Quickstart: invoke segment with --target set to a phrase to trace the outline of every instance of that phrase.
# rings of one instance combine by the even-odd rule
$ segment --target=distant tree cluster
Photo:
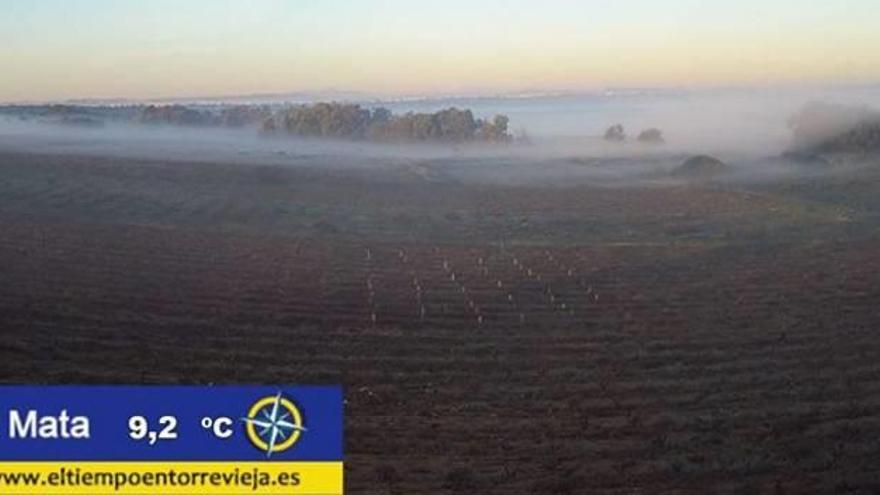
[[[267,132],[284,133],[298,136],[352,139],[364,139],[376,141],[424,141],[457,142],[480,141],[503,142],[511,139],[508,129],[509,120],[506,116],[498,115],[491,120],[475,119],[471,111],[449,108],[433,113],[417,113],[411,112],[395,116],[390,110],[381,107],[370,110],[355,104],[337,103],[318,103],[310,105],[298,105],[278,111],[264,122],[263,130]]]
[[[880,150],[880,113],[865,106],[852,106],[815,102],[807,105],[789,119],[789,125],[793,132],[793,148],[798,151],[819,152],[859,152]]]
[[[617,142],[623,142],[626,138],[624,127],[620,124],[615,124],[608,128],[604,134],[604,138],[606,141]]]
[[[661,144],[665,142],[661,130],[656,128],[652,128],[641,131],[637,138],[637,142],[648,144]],[[604,137],[605,141],[614,142],[624,142],[627,136],[623,125],[619,124],[611,125],[605,132]]]
[[[128,121],[134,119],[139,113],[140,109],[136,106],[91,106],[56,104],[49,105],[12,105],[0,106],[0,115],[12,116],[24,120],[36,119],[56,123],[79,125],[100,125],[107,121]]]
[[[637,139],[639,142],[651,144],[660,144],[664,142],[664,139],[661,130],[656,128],[651,128],[643,131],[638,135]]]
[[[509,131],[509,119],[501,114],[487,120],[475,118],[470,110],[448,108],[432,113],[408,113],[395,115],[385,107],[369,109],[356,104],[324,102],[287,107],[274,112],[269,105],[242,105],[222,106],[148,105],[113,106],[68,105],[0,106],[0,115],[9,115],[24,120],[31,118],[55,123],[78,125],[100,126],[109,121],[156,125],[171,125],[205,127],[259,127],[265,132],[299,136],[395,142],[505,142],[513,139]]]
[[[162,124],[192,126],[209,126],[242,127],[250,125],[259,125],[272,114],[269,106],[249,105],[242,105],[228,106],[218,109],[198,109],[181,105],[150,105],[142,108],[134,120],[139,123],[150,124]]]
[[[364,135],[373,117],[370,111],[353,104],[318,103],[313,105],[298,105],[278,111],[264,122],[263,130],[269,132],[284,132],[300,136],[341,138],[352,137],[360,137]]]
[[[259,125],[271,116],[272,112],[270,107],[266,105],[236,105],[229,107],[225,107],[221,109],[217,118],[219,125],[227,127],[241,127],[253,125]]]
[[[816,147],[816,151],[832,153],[835,152],[842,152],[863,153],[880,151],[880,121],[875,121],[871,122],[862,122],[858,124],[850,130],[834,138],[827,141]]]
[[[215,125],[215,118],[213,114],[207,111],[196,110],[182,105],[150,105],[143,108],[137,118],[137,122],[147,124],[168,124],[194,126],[206,126]]]

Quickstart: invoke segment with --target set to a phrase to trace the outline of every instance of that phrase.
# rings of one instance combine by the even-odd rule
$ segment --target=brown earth
[[[871,208],[769,190],[719,189],[708,186],[610,189],[475,186],[424,182],[404,174],[218,164],[164,163],[94,157],[0,154],[0,377],[6,383],[343,383],[346,391],[346,482],[349,493],[779,493],[878,492],[880,483],[880,339],[875,335],[880,318],[880,245]]]

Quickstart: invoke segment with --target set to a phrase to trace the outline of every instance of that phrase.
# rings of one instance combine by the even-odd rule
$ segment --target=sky
[[[79,98],[165,98],[340,90],[390,96],[446,94],[505,93],[528,91],[589,91],[611,87],[703,87],[796,84],[875,84],[880,80],[880,7],[877,0],[616,0],[446,0],[442,1],[378,0],[2,0],[0,12],[0,101],[55,101]]]

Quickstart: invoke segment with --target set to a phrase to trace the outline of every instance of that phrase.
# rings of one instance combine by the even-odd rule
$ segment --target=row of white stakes
[[[473,299],[469,297],[467,287],[457,277],[448,260],[443,257],[442,262],[442,269],[450,276],[450,281],[454,283],[465,296],[466,306],[473,312],[478,324],[482,325],[484,319],[479,307]],[[377,315],[375,303],[375,288],[373,282],[372,268],[370,268],[367,279],[368,301],[371,312],[371,322],[375,325],[377,321]],[[427,313],[422,297],[423,293],[421,285],[417,275],[413,276],[413,285],[419,310],[419,319],[423,321]],[[520,261],[515,256],[511,256],[512,263],[530,278],[539,282],[543,279],[540,274]],[[552,309],[568,310],[573,315],[573,309],[568,308],[565,302],[556,305],[556,297],[548,283],[544,291],[548,298],[548,302]],[[489,271],[482,256],[476,259],[479,274],[488,278]],[[574,270],[565,266],[561,261],[556,265],[570,278],[575,276]],[[398,252],[398,260],[404,264],[408,263],[409,258],[405,250],[401,248]],[[599,296],[590,285],[587,290],[587,296],[595,302],[599,301]],[[519,307],[512,292],[506,292],[507,299],[518,311]],[[365,248],[365,258],[367,262],[372,262],[372,252],[370,248]],[[546,249],[544,253],[549,263],[554,263],[556,258]],[[504,284],[501,279],[496,279],[496,287],[503,290]],[[520,311],[519,318],[521,323],[525,323],[526,315]],[[435,253],[440,251],[435,247]]]

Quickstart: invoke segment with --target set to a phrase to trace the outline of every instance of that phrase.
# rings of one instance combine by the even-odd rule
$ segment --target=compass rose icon
[[[265,397],[255,402],[248,411],[247,417],[241,418],[245,425],[247,435],[252,444],[259,449],[266,452],[267,457],[271,457],[273,453],[279,453],[289,449],[298,441],[302,433],[308,430],[303,425],[302,414],[294,403],[279,392],[276,396]]]

